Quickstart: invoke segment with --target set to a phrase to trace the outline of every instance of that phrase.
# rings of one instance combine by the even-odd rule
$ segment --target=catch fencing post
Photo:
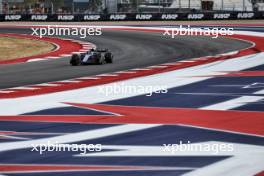
[[[2,14],[3,10],[3,4],[2,0],[0,0],[0,14]]]
[[[181,0],[179,0],[179,10],[181,10]]]

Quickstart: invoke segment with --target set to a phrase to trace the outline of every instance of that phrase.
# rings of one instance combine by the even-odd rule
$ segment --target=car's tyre
[[[78,54],[73,54],[71,60],[70,59],[70,64],[73,66],[77,66],[81,64],[81,60]]]
[[[108,52],[105,54],[105,59],[106,63],[113,63],[113,57],[112,53]]]

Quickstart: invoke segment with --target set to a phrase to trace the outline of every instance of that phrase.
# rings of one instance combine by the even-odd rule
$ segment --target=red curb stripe
[[[0,164],[0,172],[3,173],[24,173],[31,172],[29,173],[42,172],[52,172],[79,171],[103,171],[101,170],[110,171],[120,170],[118,171],[126,170],[124,171],[131,170],[142,170],[153,169],[152,167],[138,166],[114,166],[94,165],[46,165],[22,164]]]
[[[264,176],[264,171],[261,171],[261,172],[255,175],[256,176]]]

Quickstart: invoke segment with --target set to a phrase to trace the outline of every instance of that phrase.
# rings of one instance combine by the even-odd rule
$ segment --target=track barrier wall
[[[162,20],[167,21],[193,20],[226,20],[249,19],[264,19],[264,12],[201,12],[199,13],[127,13],[119,14],[121,13],[115,14],[73,14],[34,14],[4,14],[0,15],[0,21],[51,21],[49,22],[56,21],[72,22],[89,21],[158,21]]]

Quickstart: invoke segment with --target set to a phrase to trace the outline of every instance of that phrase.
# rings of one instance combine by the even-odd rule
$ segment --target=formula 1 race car
[[[73,66],[84,65],[93,64],[97,64],[101,65],[107,63],[113,63],[113,54],[107,49],[91,49],[91,50],[84,53],[77,54],[73,54],[71,58],[70,63]]]

